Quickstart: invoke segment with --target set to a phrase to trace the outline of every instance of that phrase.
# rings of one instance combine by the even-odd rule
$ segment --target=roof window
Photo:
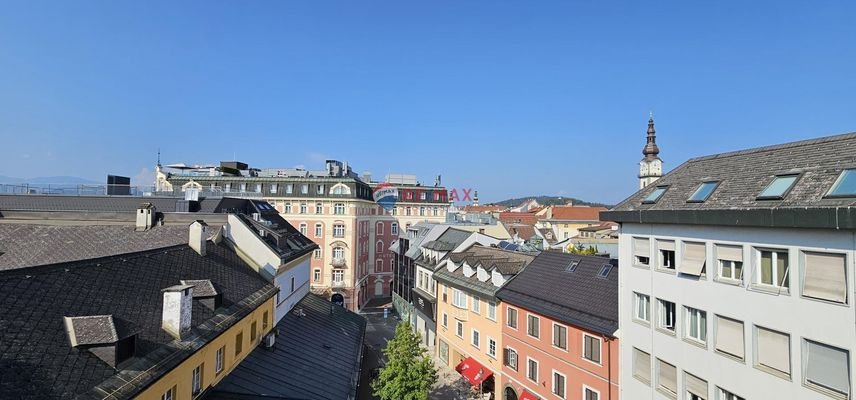
[[[719,185],[720,181],[707,181],[702,183],[690,197],[686,202],[702,202],[706,201]]]
[[[798,174],[790,174],[788,175],[780,175],[776,176],[758,196],[757,198],[762,200],[765,199],[782,199],[793,187],[799,176]]]
[[[662,196],[668,188],[668,186],[658,186],[641,202],[644,204],[652,204],[657,202]]]
[[[856,168],[848,169],[843,170],[833,185],[826,197],[856,197]]]
[[[603,279],[607,278],[610,272],[611,272],[612,266],[611,264],[604,264],[598,274],[598,277]]]
[[[578,266],[580,262],[581,261],[576,260],[574,261],[573,261],[568,265],[567,270],[569,272],[575,272],[575,271]]]

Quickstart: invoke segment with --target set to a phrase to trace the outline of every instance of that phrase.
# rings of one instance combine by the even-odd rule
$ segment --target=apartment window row
[[[582,352],[581,356],[587,360],[600,365],[601,363],[601,354],[602,342],[601,338],[585,333],[581,334],[582,342],[581,344]],[[552,345],[560,350],[568,351],[568,328],[561,324],[553,322],[552,325]],[[540,317],[527,312],[527,335],[534,338],[540,338]],[[506,322],[509,327],[517,330],[517,322],[518,310],[508,306]]]
[[[819,252],[811,250],[798,250],[794,256],[789,249],[761,246],[745,246],[728,244],[632,237],[633,266],[648,268],[653,263],[657,270],[706,279],[708,254],[712,252],[710,257],[715,264],[714,280],[722,283],[740,285],[747,283],[753,289],[769,291],[787,295],[791,293],[793,280],[798,280],[799,294],[803,297],[838,304],[848,304],[848,277],[847,258],[844,253]],[[744,261],[750,261],[748,271]],[[656,251],[651,254],[652,246]],[[681,257],[677,257],[679,248]]]
[[[567,398],[567,376],[555,370],[551,370],[551,392],[559,398],[563,399]],[[540,364],[538,360],[527,356],[525,367],[526,378],[530,381],[537,385],[541,384],[539,380],[540,372]],[[504,365],[516,371],[518,370],[518,359],[519,355],[515,349],[508,347],[503,350],[503,365]],[[583,399],[588,400],[599,400],[600,393],[583,385]]]

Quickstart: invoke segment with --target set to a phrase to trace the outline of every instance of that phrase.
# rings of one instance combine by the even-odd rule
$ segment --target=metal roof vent
[[[130,359],[135,355],[136,345],[136,330],[132,329],[130,323],[125,323],[113,318],[111,314],[90,316],[64,317],[64,325],[72,347],[82,350],[87,350],[109,365],[114,368],[123,362]]]
[[[195,300],[199,300],[201,304],[214,311],[222,305],[222,294],[218,292],[210,280],[180,280],[181,284],[184,285],[193,286],[192,298]]]

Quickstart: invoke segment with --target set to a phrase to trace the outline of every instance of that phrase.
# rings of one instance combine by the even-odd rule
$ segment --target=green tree
[[[408,323],[402,322],[396,328],[395,338],[389,341],[383,352],[387,359],[386,365],[382,368],[377,378],[372,384],[373,394],[384,400],[427,400],[429,390],[437,379],[437,374],[432,360],[425,349],[420,346],[421,341],[417,334],[413,333]]]

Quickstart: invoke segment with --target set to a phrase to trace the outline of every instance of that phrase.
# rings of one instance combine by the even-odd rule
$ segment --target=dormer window
[[[707,181],[702,183],[690,197],[686,202],[698,202],[698,203],[706,201],[719,185],[720,181]]]
[[[758,200],[773,199],[783,199],[792,188],[800,175],[798,174],[790,174],[786,175],[777,175],[758,196]]]
[[[657,202],[667,190],[669,186],[658,186],[641,202],[644,204],[652,204]]]
[[[843,170],[833,185],[826,197],[856,197],[856,168]]]

